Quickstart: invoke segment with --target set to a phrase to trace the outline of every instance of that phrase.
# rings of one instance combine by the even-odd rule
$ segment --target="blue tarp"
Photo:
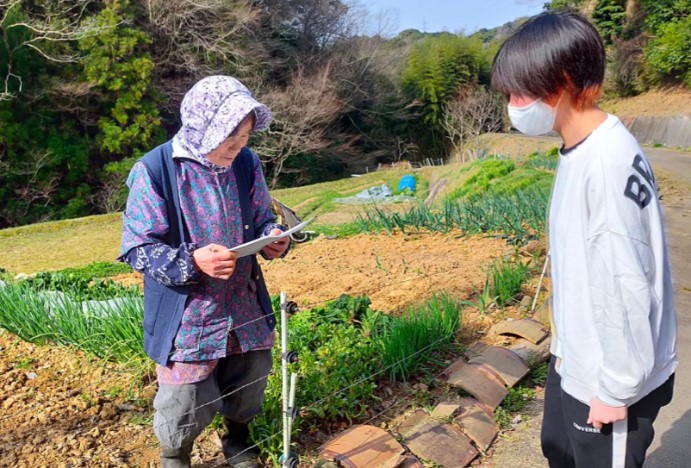
[[[407,189],[414,194],[416,190],[416,181],[413,175],[406,175],[401,178],[398,187],[398,192],[400,193]]]

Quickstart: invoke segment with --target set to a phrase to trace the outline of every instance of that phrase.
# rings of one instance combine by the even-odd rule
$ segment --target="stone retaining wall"
[[[691,147],[691,119],[689,116],[673,117],[641,117],[630,118],[622,117],[622,121],[641,144],[648,144],[650,145],[659,144],[669,147]]]

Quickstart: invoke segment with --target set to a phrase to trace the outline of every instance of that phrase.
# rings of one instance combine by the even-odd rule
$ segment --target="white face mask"
[[[512,124],[516,129],[525,134],[534,136],[546,134],[553,129],[557,114],[557,107],[552,107],[538,99],[532,103],[524,107],[518,107],[508,104],[508,114]]]

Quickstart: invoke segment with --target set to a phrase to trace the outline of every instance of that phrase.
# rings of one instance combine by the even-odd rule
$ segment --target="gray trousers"
[[[271,350],[265,350],[233,355],[220,359],[216,369],[210,377],[203,381],[191,384],[159,384],[159,389],[154,400],[155,413],[153,422],[154,432],[164,450],[169,449],[175,451],[191,447],[195,439],[213,420],[215,414],[220,412],[228,420],[239,423],[248,423],[260,412],[268,377],[272,367]]]

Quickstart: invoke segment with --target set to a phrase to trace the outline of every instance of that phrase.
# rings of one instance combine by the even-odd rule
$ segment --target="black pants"
[[[550,364],[546,387],[545,404],[541,438],[543,455],[548,459],[550,468],[639,468],[643,466],[647,449],[653,441],[654,433],[653,423],[662,407],[670,402],[673,394],[674,374],[665,383],[636,403],[628,408],[628,418],[613,424],[604,425],[601,431],[586,423],[589,415],[589,406],[573,398],[561,389],[561,379],[555,368],[554,356]]]

